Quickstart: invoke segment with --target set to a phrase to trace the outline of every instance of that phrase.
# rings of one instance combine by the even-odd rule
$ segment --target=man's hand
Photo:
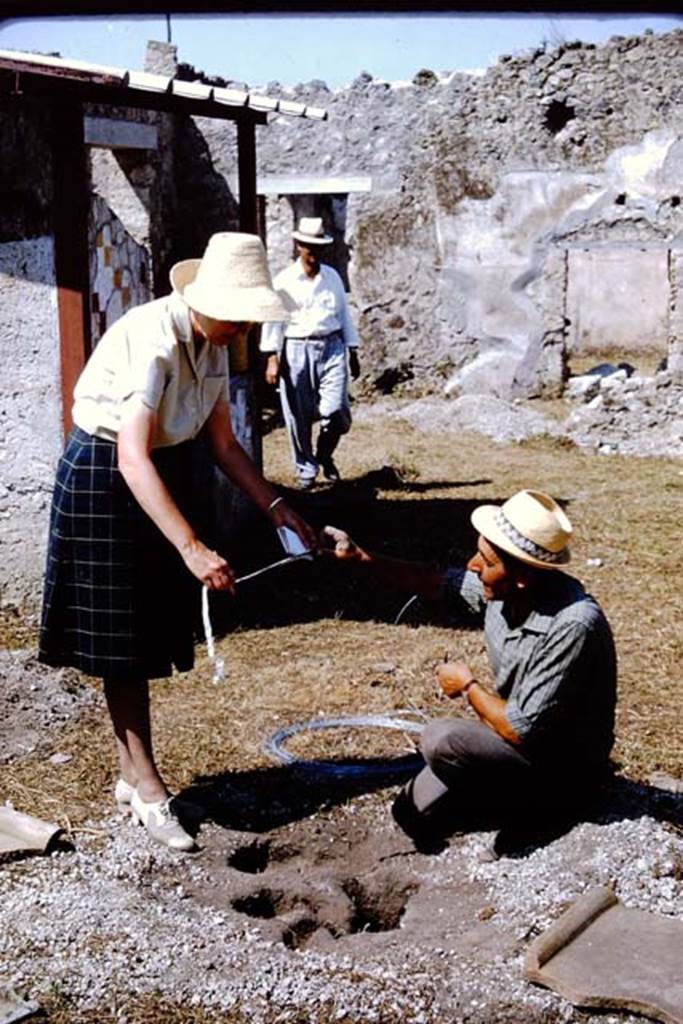
[[[180,553],[189,571],[201,582],[211,590],[228,590],[234,594],[235,590],[235,577],[232,569],[225,559],[207,547],[196,538],[182,546]]]
[[[437,670],[437,677],[442,690],[448,697],[455,697],[462,693],[469,683],[473,682],[475,678],[469,666],[463,661],[457,661],[455,662],[444,662]]]
[[[323,528],[320,535],[320,546],[323,553],[329,554],[340,560],[359,560],[362,554],[361,550],[349,536],[345,531],[328,525]]]
[[[357,349],[352,347],[349,351],[349,362],[350,372],[353,380],[357,380],[360,375],[361,369]]]
[[[277,385],[279,377],[279,357],[277,353],[273,353],[269,355],[266,366],[265,375],[266,382],[270,385]]]

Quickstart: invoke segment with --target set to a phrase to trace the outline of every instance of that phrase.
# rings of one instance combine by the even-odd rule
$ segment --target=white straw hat
[[[210,318],[222,321],[259,323],[285,321],[289,319],[290,303],[274,290],[263,243],[257,235],[233,232],[223,232],[212,235],[201,259],[190,259],[177,262],[170,271],[170,281],[175,292],[195,311]]]
[[[322,217],[302,217],[299,222],[298,227],[292,234],[293,239],[307,245],[327,245],[333,242],[332,236],[325,234]]]
[[[471,515],[471,521],[479,533],[492,544],[522,561],[540,568],[553,569],[570,562],[568,543],[573,531],[568,517],[552,497],[539,491],[523,490],[514,495],[501,506],[485,505],[477,507]]]

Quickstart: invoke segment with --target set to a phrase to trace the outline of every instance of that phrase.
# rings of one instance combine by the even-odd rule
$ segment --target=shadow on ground
[[[317,770],[298,764],[201,776],[178,796],[189,827],[208,819],[223,827],[240,831],[267,832],[304,819],[321,810],[327,810],[346,803],[359,795],[395,787],[415,775],[424,762],[417,754],[395,759],[359,759],[324,762]],[[472,813],[454,829],[444,825],[444,839],[466,832],[499,830],[493,849],[496,856],[523,857],[557,839],[584,821],[602,825],[648,817],[683,830],[683,794],[614,775],[604,786],[590,808],[581,813],[541,819],[530,810],[526,817],[502,822],[500,816]]]
[[[351,479],[307,493],[279,489],[288,502],[318,531],[330,524],[345,530],[362,546],[386,555],[434,564],[463,564],[476,548],[476,536],[469,517],[480,501],[429,496],[432,491],[488,484],[490,480],[433,481],[414,483],[402,479],[393,468],[387,466],[355,479]],[[393,592],[329,558],[319,558],[312,562],[296,562],[238,586],[237,600],[222,594],[211,595],[215,628],[226,634],[237,627],[269,627],[336,617],[362,621],[393,622],[408,595]],[[272,527],[260,516],[257,522],[249,531],[235,537],[230,550],[224,553],[240,577],[284,556]],[[438,606],[422,607],[413,605],[404,622],[441,622],[444,613]]]
[[[497,856],[523,857],[568,833],[575,826],[583,822],[605,825],[627,820],[635,820],[645,817],[670,825],[678,831],[683,829],[683,794],[615,775],[606,783],[589,809],[582,814],[569,815],[544,823],[534,821],[504,825],[499,831],[494,844],[494,851]]]
[[[199,777],[177,797],[179,811],[190,828],[208,819],[223,827],[240,831],[266,832],[309,817],[317,811],[343,804],[362,794],[382,790],[405,781],[419,770],[423,762],[418,756],[410,755],[394,759],[351,760],[343,762],[330,762],[331,771],[313,771],[298,765],[277,766],[238,772],[228,772]],[[343,763],[349,770],[349,774],[342,774],[339,770]]]

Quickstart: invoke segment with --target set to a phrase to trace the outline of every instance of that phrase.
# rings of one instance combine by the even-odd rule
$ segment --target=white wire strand
[[[205,584],[202,589],[202,620],[208,658],[213,664],[213,680],[216,684],[225,678],[225,666],[223,658],[216,655],[214,637],[210,614],[209,589]],[[277,561],[248,574],[236,579],[234,584],[239,584],[257,577],[271,570],[301,559],[310,559],[310,553],[291,555]]]
[[[403,606],[396,617],[394,621],[394,625],[398,625],[400,622],[404,614],[413,603],[418,600],[419,596],[420,595],[416,594],[411,596],[407,602]]]
[[[282,727],[264,742],[263,751],[280,764],[314,772],[320,775],[349,776],[404,774],[408,768],[413,770],[420,759],[418,753],[400,758],[374,758],[362,763],[300,759],[285,748],[285,743],[289,738],[302,732],[338,728],[376,727],[399,731],[404,734],[409,733],[418,734],[422,732],[427,717],[419,711],[418,715],[424,720],[416,722],[414,718],[400,716],[416,714],[411,710],[395,710],[390,715],[380,714],[319,718]]]

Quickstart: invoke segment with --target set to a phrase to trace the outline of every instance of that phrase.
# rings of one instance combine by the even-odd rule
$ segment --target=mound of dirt
[[[2,681],[0,688],[0,765],[36,750],[44,742],[54,743],[53,730],[74,720],[84,708],[91,706],[98,698],[96,692],[84,683],[79,673],[71,669],[55,670],[39,663],[33,651],[25,650],[0,650],[0,677]]]

